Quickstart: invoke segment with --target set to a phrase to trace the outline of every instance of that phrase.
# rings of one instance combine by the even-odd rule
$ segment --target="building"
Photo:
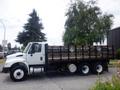
[[[114,46],[115,50],[116,51],[119,47],[120,49],[120,27],[113,29],[109,31],[108,35],[107,44],[111,46],[112,44]]]

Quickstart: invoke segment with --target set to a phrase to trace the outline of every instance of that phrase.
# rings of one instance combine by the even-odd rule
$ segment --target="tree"
[[[11,43],[9,43],[7,44],[8,50],[11,50]]]
[[[89,45],[87,44],[91,45],[95,42],[96,43],[101,42],[99,43],[104,42],[104,40],[107,35],[107,34],[111,27],[113,21],[112,20],[113,15],[109,14],[102,14],[102,13],[99,7],[97,6],[95,1],[84,2],[82,1],[76,1],[76,2],[71,4],[70,9],[69,7],[67,14],[66,12],[67,19],[65,23],[65,32],[63,36],[63,41],[65,45],[69,44],[82,45]]]
[[[0,52],[2,52],[3,48],[1,44],[0,47]]]
[[[37,17],[37,13],[34,9],[33,12],[29,14],[30,18],[28,19],[28,23],[25,24],[23,28],[24,28],[24,31],[19,33],[17,37],[16,42],[20,42],[19,43],[24,45],[22,46],[26,46],[29,42],[39,42],[46,41],[46,38],[44,33],[40,31],[43,29],[43,25],[42,24],[41,19],[39,19],[38,15]]]

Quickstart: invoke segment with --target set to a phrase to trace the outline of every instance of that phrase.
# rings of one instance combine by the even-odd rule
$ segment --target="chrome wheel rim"
[[[76,72],[77,68],[75,64],[70,64],[68,67],[69,71],[72,73]]]
[[[15,71],[13,75],[15,79],[19,79],[18,80],[23,78],[24,76],[24,71],[20,69],[19,69],[15,70]]]
[[[89,72],[89,66],[85,65],[82,67],[82,73],[84,74],[88,74]]]
[[[104,70],[103,69],[102,65],[98,64],[100,65],[97,65],[96,70],[99,74],[100,73]]]

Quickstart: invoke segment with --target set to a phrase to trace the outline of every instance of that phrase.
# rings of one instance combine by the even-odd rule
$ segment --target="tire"
[[[94,65],[93,72],[96,74],[102,74],[104,70],[104,65],[103,64],[98,62],[99,63],[95,63]]]
[[[70,74],[74,74],[77,70],[77,66],[74,64],[68,64],[67,68],[68,66],[68,71]]]
[[[21,81],[26,79],[27,75],[27,70],[22,66],[18,66],[16,67],[11,69],[10,74],[10,78],[14,81]]]
[[[86,63],[84,63],[78,66],[79,68],[79,73],[83,75],[88,75],[90,72],[90,65]]]

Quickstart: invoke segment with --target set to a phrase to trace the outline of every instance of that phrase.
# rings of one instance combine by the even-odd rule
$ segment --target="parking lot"
[[[46,75],[38,76],[34,77],[34,76],[29,77],[26,81],[19,82],[15,82],[11,81],[10,76],[9,78],[9,74],[0,73],[0,90],[88,90],[88,88],[92,86],[98,78],[98,76],[96,75],[82,76],[76,75],[72,76],[66,75],[68,76],[64,75],[50,75],[44,76]],[[116,71],[116,69],[115,68],[111,68],[110,67],[109,72],[105,72],[105,73],[99,76],[103,79],[111,78],[111,77]],[[0,70],[2,70],[2,65],[0,65]]]

